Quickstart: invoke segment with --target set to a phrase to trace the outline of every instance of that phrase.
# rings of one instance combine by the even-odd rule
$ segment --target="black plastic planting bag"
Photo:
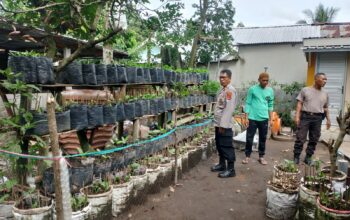
[[[160,82],[159,81],[158,76],[157,69],[149,69],[150,76],[151,78],[151,82],[156,83]]]
[[[117,82],[120,83],[127,83],[128,81],[126,68],[124,67],[118,66],[117,69]]]
[[[137,79],[137,75],[136,68],[134,67],[126,67],[127,77],[128,83],[136,83]]]
[[[127,118],[125,118],[124,105],[123,103],[122,103],[120,103],[115,106],[116,112],[116,121],[121,122],[119,121],[123,121]]]
[[[37,78],[38,83],[41,84],[53,84],[55,83],[55,79],[53,71],[53,66],[52,59],[45,57],[37,57],[36,60]]]
[[[53,194],[55,192],[54,175],[53,167],[49,167],[51,168],[47,168],[43,173],[43,177],[42,182],[45,193],[46,192],[50,194]],[[69,181],[70,183],[71,181],[71,170],[68,170],[69,176],[70,176]],[[70,184],[71,186],[71,183]]]
[[[96,64],[95,66],[96,72],[96,76],[97,84],[100,85],[107,84],[107,68],[105,64]]]
[[[133,162],[135,157],[136,157],[136,151],[135,146],[132,146],[132,147],[125,149],[124,154],[124,165],[127,166]]]
[[[90,128],[103,125],[103,108],[104,107],[95,105],[93,106],[88,106],[87,113],[88,111],[88,127],[90,127]]]
[[[47,113],[42,113],[34,112],[32,113],[33,119],[33,121],[34,127],[28,130],[28,133],[31,134],[39,135],[39,136],[48,134],[49,132],[48,124],[48,120]]]
[[[140,117],[144,116],[142,114],[142,107],[143,109],[142,103],[141,101],[137,101],[133,103],[135,103],[135,117]]]
[[[64,69],[63,78],[63,83],[74,84],[79,85],[84,83],[83,77],[82,74],[82,67],[81,63],[75,62],[74,62],[70,64]]]
[[[111,172],[112,171],[117,170],[123,168],[124,166],[124,156],[122,152],[121,151],[116,153],[112,156]]]
[[[145,82],[144,77],[144,72],[143,68],[136,68],[137,77],[136,79],[136,83],[143,83]]]
[[[149,115],[150,113],[150,101],[148,100],[140,100],[142,107],[142,115]]]
[[[168,84],[172,83],[171,82],[172,74],[172,72],[168,70],[164,70],[164,72],[165,82]]]
[[[174,84],[176,83],[176,72],[172,71],[171,74],[171,83]]]
[[[129,120],[133,120],[135,117],[135,103],[124,103],[124,109],[125,115],[125,119]]]
[[[151,78],[150,73],[150,69],[146,68],[144,68],[144,82],[146,83],[150,83],[152,81]]]
[[[158,81],[161,83],[165,83],[166,82],[164,72],[165,71],[161,69],[157,69]]]
[[[112,65],[107,65],[107,80],[108,78],[107,84],[114,84],[118,83],[118,77],[117,79],[118,73],[117,75],[117,70],[116,66]]]
[[[80,167],[71,167],[69,168],[71,175],[71,185],[73,185],[77,188],[79,189],[92,183],[93,179],[93,163],[91,163],[91,164],[79,166]]]
[[[158,113],[161,113],[165,112],[165,101],[164,96],[163,98],[159,98],[157,99],[158,101]]]
[[[69,107],[70,111],[71,127],[71,129],[80,130],[85,129],[88,125],[87,106],[88,105],[81,104],[77,104]]]
[[[172,107],[171,98],[165,98],[165,111],[168,111],[172,109]]]
[[[178,106],[178,99],[174,97],[172,97],[171,100],[171,109],[176,109]]]
[[[150,114],[153,115],[157,115],[158,113],[158,100],[156,99],[151,99],[150,101],[149,99],[150,105]]]
[[[21,73],[20,77],[19,75],[19,80],[21,80],[27,83],[37,83],[37,77],[36,62],[35,58],[31,57],[10,56],[8,61],[8,65],[14,73]]]
[[[110,105],[107,105],[103,106],[103,120],[104,124],[114,124],[116,122],[117,110],[115,107],[116,106]]]
[[[82,72],[83,76],[84,84],[91,85],[96,85],[97,83],[96,75],[95,64],[82,64]]]
[[[98,177],[105,177],[111,170],[111,166],[112,162],[111,160],[99,161],[95,159],[94,163],[94,167],[93,172],[94,176]]]
[[[70,115],[70,111],[68,110],[69,111],[60,112],[56,112],[56,116],[57,126],[57,131],[60,132],[71,130],[71,124]]]

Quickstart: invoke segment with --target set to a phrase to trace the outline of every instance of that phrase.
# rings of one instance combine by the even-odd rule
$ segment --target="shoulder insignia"
[[[231,100],[232,98],[232,91],[228,91],[227,90],[226,95],[227,100]]]

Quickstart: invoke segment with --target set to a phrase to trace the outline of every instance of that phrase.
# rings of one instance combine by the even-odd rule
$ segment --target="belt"
[[[324,113],[314,113],[312,112],[302,111],[303,114],[310,115],[323,116]]]

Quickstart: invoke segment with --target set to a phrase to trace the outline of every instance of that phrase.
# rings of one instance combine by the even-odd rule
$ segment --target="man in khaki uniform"
[[[232,129],[233,125],[232,116],[235,109],[236,104],[237,100],[237,93],[233,86],[230,85],[232,73],[230,70],[225,69],[220,72],[220,83],[222,86],[217,98],[217,103],[214,112],[214,117],[215,135],[216,145],[219,156],[219,164],[215,165],[210,169],[214,172],[220,171],[221,172],[217,175],[222,178],[232,177],[236,176],[234,168],[235,156],[235,152],[233,146],[233,133]]]
[[[311,158],[314,153],[316,146],[321,134],[321,126],[323,118],[327,118],[327,122],[326,125],[328,130],[331,125],[328,108],[329,99],[327,93],[322,89],[325,85],[327,81],[326,75],[323,73],[317,73],[314,79],[315,81],[313,86],[309,87],[304,87],[299,94],[297,98],[297,104],[295,120],[298,129],[296,135],[296,139],[294,147],[294,163],[299,164],[300,155],[303,149],[303,145],[306,140],[307,134],[309,134],[309,139],[305,158],[303,163],[310,165],[311,161]]]

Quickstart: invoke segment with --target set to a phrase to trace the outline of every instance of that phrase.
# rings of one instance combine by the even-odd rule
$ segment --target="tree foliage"
[[[314,24],[317,23],[321,23],[332,22],[340,9],[339,8],[331,7],[325,7],[321,2],[315,9],[314,11],[307,9],[304,10],[303,13],[310,22],[310,23]],[[296,23],[300,24],[304,24],[308,22],[305,20],[301,20]]]

